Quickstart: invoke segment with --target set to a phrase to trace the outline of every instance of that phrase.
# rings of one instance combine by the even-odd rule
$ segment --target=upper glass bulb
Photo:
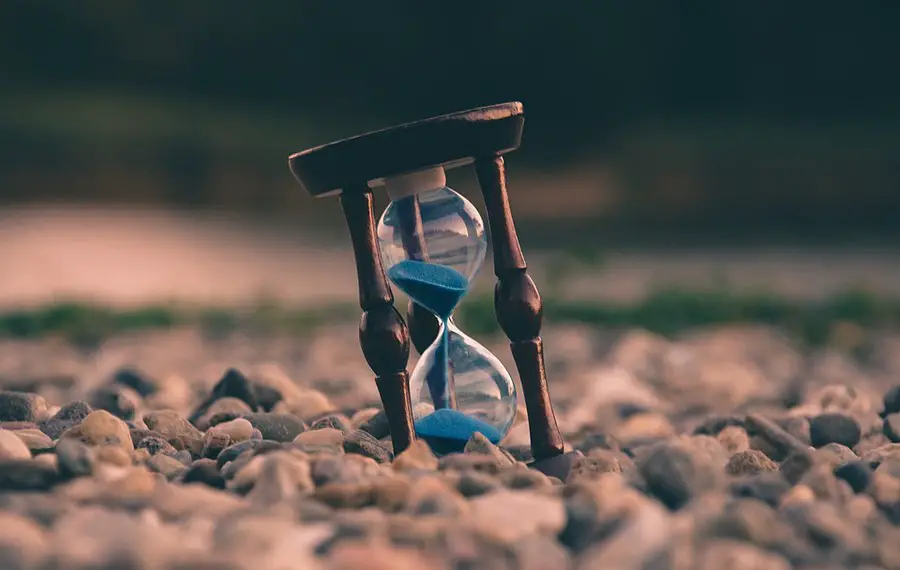
[[[465,198],[439,181],[441,185],[412,194],[395,195],[381,217],[377,227],[377,234],[385,269],[389,270],[399,262],[410,260],[446,266],[460,273],[471,283],[483,264],[487,250],[484,223],[476,208]]]

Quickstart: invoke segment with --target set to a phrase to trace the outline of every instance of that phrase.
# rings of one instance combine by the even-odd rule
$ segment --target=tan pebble
[[[103,410],[96,410],[88,415],[82,422],[63,433],[61,437],[74,437],[89,445],[101,446],[114,444],[129,452],[133,451],[134,447],[128,426],[122,420]]]
[[[727,426],[720,431],[716,438],[730,455],[744,451],[746,451],[750,448],[749,437],[745,429],[738,426]]]
[[[58,457],[53,453],[42,453],[34,458],[34,461],[46,465],[55,469],[58,467]]]
[[[142,463],[146,463],[150,459],[151,455],[148,449],[145,448],[135,449],[132,455],[133,461],[135,464]]]
[[[393,469],[397,471],[426,470],[435,470],[438,466],[438,460],[426,442],[420,439],[413,441],[408,448],[395,458],[393,465]]]
[[[228,434],[232,443],[236,443],[250,439],[252,433],[254,428],[250,422],[243,418],[238,418],[230,421],[217,424],[213,429]]]
[[[100,446],[96,451],[96,459],[100,462],[123,467],[132,465],[131,455],[120,447],[115,445]]]
[[[0,430],[0,459],[31,459],[31,453],[29,448],[23,440],[16,436],[14,432],[6,430]]]
[[[294,438],[293,443],[305,445],[328,446],[341,446],[344,440],[344,434],[340,430],[332,428],[321,428],[323,429],[309,430],[301,433]]]
[[[790,489],[781,499],[780,506],[782,508],[810,503],[815,501],[815,494],[812,489],[805,485],[797,485]]]
[[[400,511],[405,503],[410,489],[411,483],[406,477],[401,476],[379,478],[374,482],[372,491],[376,506],[386,512],[394,513]]]
[[[41,449],[45,449],[53,447],[53,440],[48,436],[39,430],[31,429],[26,429],[22,430],[17,430],[13,433],[20,439],[32,450]]]
[[[151,457],[147,462],[147,466],[150,471],[164,475],[167,479],[171,479],[186,469],[186,466],[176,459],[162,454],[158,454]]]
[[[351,424],[354,428],[358,428],[379,413],[379,410],[376,408],[366,408],[355,412],[351,418]]]

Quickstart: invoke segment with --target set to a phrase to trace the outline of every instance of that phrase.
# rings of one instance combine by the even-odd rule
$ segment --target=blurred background
[[[0,4],[0,259],[0,305],[18,307],[70,300],[137,306],[176,299],[216,306],[263,298],[293,303],[354,302],[356,293],[351,253],[337,200],[311,200],[289,174],[286,156],[304,148],[391,124],[508,100],[523,101],[527,119],[522,148],[507,159],[513,208],[526,252],[545,297],[634,301],[662,286],[732,288],[786,296],[822,297],[852,288],[900,293],[897,213],[900,200],[900,83],[897,78],[899,4],[888,2],[743,2],[624,0],[556,5],[533,1],[497,2],[238,2],[233,0],[37,2],[6,0]],[[464,168],[450,173],[450,184],[481,205],[473,174]]]

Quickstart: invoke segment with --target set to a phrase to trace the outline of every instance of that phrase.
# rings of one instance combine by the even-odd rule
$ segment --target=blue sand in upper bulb
[[[417,435],[427,442],[435,453],[439,455],[462,452],[466,444],[475,432],[479,432],[496,445],[502,438],[502,433],[491,425],[481,420],[469,416],[459,411],[449,408],[443,408],[417,420],[414,424]]]
[[[446,321],[468,289],[468,280],[464,275],[449,267],[441,265],[412,260],[402,260],[390,268],[387,272],[389,278],[413,300],[436,314],[442,321]]]
[[[415,260],[402,260],[387,270],[387,276],[414,301],[437,315],[443,326],[435,356],[435,368],[431,370],[427,376],[427,381],[432,400],[436,409],[447,408],[450,404],[449,381],[448,329],[447,322],[451,314],[467,291],[469,282],[464,275],[449,267]]]

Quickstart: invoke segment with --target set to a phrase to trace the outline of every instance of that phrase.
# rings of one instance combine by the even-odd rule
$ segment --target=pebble
[[[432,471],[437,469],[438,465],[438,459],[432,452],[429,446],[422,440],[415,440],[407,449],[395,458],[392,467],[397,472],[428,470]]]
[[[885,416],[900,412],[900,384],[898,384],[889,389],[883,396],[883,415]]]
[[[748,449],[732,455],[726,467],[726,471],[729,475],[738,476],[767,472],[778,471],[778,465],[770,459],[763,453],[757,450]]]
[[[147,460],[147,466],[151,471],[164,475],[167,479],[171,481],[184,472],[187,468],[183,463],[173,457],[162,454],[155,454]]]
[[[676,510],[684,506],[700,493],[717,488],[720,482],[721,466],[716,465],[709,454],[683,441],[665,442],[658,444],[636,460],[637,467],[652,493],[664,504],[671,509]]]
[[[468,511],[469,505],[463,496],[458,493],[456,489],[450,486],[441,478],[434,476],[424,476],[414,481],[408,491],[405,503],[404,512],[414,516],[429,516],[460,517]]]
[[[312,429],[304,432],[295,437],[293,441],[293,445],[302,449],[317,450],[326,450],[343,453],[344,451],[343,446],[345,437],[343,432],[339,430],[331,428],[323,428],[319,429]]]
[[[466,497],[474,497],[491,492],[501,487],[502,483],[497,477],[485,473],[481,473],[473,470],[468,470],[461,473],[456,485],[459,492]]]
[[[88,445],[98,446],[113,445],[118,446],[129,453],[133,451],[134,447],[128,425],[105,410],[94,410],[79,424],[74,426],[61,435],[61,438],[74,438]]]
[[[285,413],[269,412],[255,413],[249,414],[244,417],[252,426],[260,431],[264,439],[281,442],[290,442],[300,434],[306,430],[306,426],[301,419],[294,415]]]
[[[215,460],[222,451],[230,445],[231,440],[228,434],[214,429],[212,429],[206,433],[201,441],[200,449],[195,454],[203,458]]]
[[[22,440],[33,453],[48,451],[52,450],[54,446],[53,440],[48,436],[38,429],[22,429],[13,432],[18,438]]]
[[[58,467],[60,476],[66,479],[89,476],[93,473],[96,460],[94,453],[90,448],[79,441],[75,439],[61,439],[55,447],[55,452],[58,462]]]
[[[222,398],[229,397],[241,400],[247,404],[251,410],[256,410],[258,405],[253,388],[248,379],[237,369],[229,368],[218,383],[214,386],[207,398],[197,406],[188,419],[192,424],[196,425],[197,421],[206,414],[212,404]]]
[[[489,439],[479,432],[475,432],[467,443],[464,449],[466,454],[482,455],[489,458],[500,468],[507,465],[512,465],[517,462],[511,456],[511,455],[492,443]]]
[[[872,470],[868,463],[860,460],[845,463],[839,466],[834,469],[834,475],[839,478],[847,482],[855,493],[859,493],[863,492],[867,489],[872,477]]]
[[[0,391],[0,421],[10,421],[33,422],[37,420],[35,410],[34,401],[29,394],[10,391]]]
[[[247,403],[240,399],[232,397],[223,397],[212,403],[206,411],[195,423],[197,428],[201,430],[207,430],[212,426],[251,414],[253,411]]]
[[[552,486],[548,477],[539,471],[529,468],[523,464],[518,464],[500,471],[499,478],[500,482],[508,489],[533,489]]]
[[[58,475],[56,469],[41,462],[28,459],[0,459],[0,491],[48,491],[58,480]]]
[[[155,435],[148,435],[140,438],[135,446],[135,449],[145,449],[151,456],[159,454],[170,455],[174,455],[178,450],[162,437]],[[132,435],[134,435],[134,430],[132,430]],[[147,432],[153,434],[154,432]]]
[[[26,570],[43,568],[51,548],[44,529],[33,521],[13,513],[0,511],[0,568],[12,570]]]
[[[349,418],[348,418],[342,414],[329,414],[311,422],[310,427],[311,430],[317,430],[325,428],[337,429],[345,434],[349,434],[354,429]]]
[[[854,418],[840,413],[825,413],[814,417],[810,422],[810,433],[811,445],[818,448],[834,442],[849,447],[853,447],[860,441],[861,435],[860,426]]]
[[[262,441],[253,440],[247,440],[229,446],[220,452],[217,458],[217,466],[220,470],[226,463],[236,460],[243,453],[258,448]]]
[[[708,542],[700,547],[697,555],[696,570],[791,570],[792,566],[788,560],[778,554],[766,551],[754,545],[732,540],[715,540]]]
[[[477,532],[503,544],[510,545],[527,536],[538,533],[550,536],[556,535],[562,531],[566,522],[566,511],[561,499],[548,497],[528,490],[499,490],[469,500],[469,509],[465,518],[467,523]]]
[[[15,432],[4,430],[0,430],[0,460],[27,460],[32,458],[31,452],[28,446],[21,438],[17,436]]]
[[[253,425],[247,420],[243,418],[239,418],[227,422],[216,424],[213,430],[224,433],[228,435],[232,443],[236,443],[245,440],[249,440],[254,429]]]
[[[90,414],[93,410],[87,403],[79,401],[75,401],[62,406],[59,411],[50,418],[44,421],[39,424],[40,429],[51,438],[55,440],[59,438],[65,431],[73,427],[79,423]]]
[[[736,453],[748,450],[750,447],[749,437],[746,431],[743,427],[735,425],[727,425],[715,435],[718,442],[722,445],[726,452],[732,455]]]
[[[297,395],[279,402],[272,408],[273,412],[289,413],[298,417],[304,420],[313,420],[322,416],[322,415],[335,410],[335,406],[326,395],[316,390],[307,389],[302,391]]]
[[[88,403],[94,410],[104,410],[121,419],[126,420],[131,420],[135,418],[137,412],[141,405],[141,396],[129,387],[122,385],[112,385],[98,388],[90,393],[88,399]]]
[[[145,376],[137,370],[132,368],[123,368],[116,371],[112,379],[111,383],[127,387],[136,392],[141,398],[145,398],[151,395],[157,391],[156,383],[151,379]]]
[[[894,412],[884,417],[883,424],[883,433],[891,442],[900,443],[900,413]]]
[[[182,480],[183,484],[200,483],[215,489],[225,489],[226,485],[223,477],[217,468],[214,460],[201,458],[196,461],[183,472]]]
[[[369,433],[363,430],[359,429],[347,435],[344,441],[343,446],[345,452],[364,456],[373,459],[379,463],[389,463],[393,457],[391,450],[385,445]]]
[[[159,410],[145,414],[142,419],[149,429],[157,433],[177,450],[190,450],[196,447],[198,441],[202,439],[203,434],[186,419],[173,410]]]
[[[390,429],[388,419],[384,410],[376,410],[374,414],[370,409],[366,413],[369,417],[363,421],[357,428],[367,432],[377,439],[382,439],[386,437],[390,434]],[[361,418],[356,418],[357,422],[361,421]]]

